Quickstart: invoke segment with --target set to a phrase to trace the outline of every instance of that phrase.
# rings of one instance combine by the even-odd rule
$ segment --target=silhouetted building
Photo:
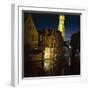
[[[79,75],[80,73],[80,32],[76,32],[78,33],[73,34],[71,38],[71,44],[72,50],[71,59],[72,61],[71,64],[72,62],[71,69],[72,74],[76,75],[74,74]]]

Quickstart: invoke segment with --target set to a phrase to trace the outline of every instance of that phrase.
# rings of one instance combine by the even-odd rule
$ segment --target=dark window
[[[32,35],[32,40],[34,40],[34,35]]]

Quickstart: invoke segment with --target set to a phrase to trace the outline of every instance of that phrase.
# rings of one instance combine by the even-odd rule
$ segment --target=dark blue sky
[[[40,31],[44,29],[46,28],[44,27],[50,28],[54,28],[58,29],[58,25],[59,19],[58,18],[58,14],[32,14],[33,20],[34,20],[34,24],[35,24],[37,29],[39,30],[37,31]]]
[[[80,32],[80,15],[65,15],[65,40],[69,40],[68,39],[70,40],[70,38],[72,35],[73,34],[77,32]]]
[[[59,14],[52,14],[48,13],[50,14],[44,13],[33,13],[31,14],[35,25],[38,31],[40,31],[47,27],[48,28],[56,28],[54,29],[58,30],[59,20]],[[65,13],[65,40],[70,40],[70,38],[72,35],[72,34],[80,31],[80,15],[73,15],[75,14],[71,15],[66,15]]]

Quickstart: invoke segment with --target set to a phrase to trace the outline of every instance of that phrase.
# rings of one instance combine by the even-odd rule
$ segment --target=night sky
[[[72,35],[73,34],[77,32],[80,32],[80,15],[65,15],[65,40],[70,40],[70,38]]]
[[[47,27],[47,28],[51,29],[49,28],[55,28],[55,30],[58,30],[59,20],[59,15],[61,14],[54,14],[40,13],[33,13],[31,14],[35,25],[38,31],[42,31],[43,29]],[[65,13],[65,40],[70,40],[70,38],[72,35],[72,34],[80,31],[80,15],[73,15],[75,14],[71,15],[66,15]]]
[[[50,28],[48,29],[52,28],[56,28],[54,29],[58,30],[59,19],[58,16],[60,15],[56,14],[32,14],[32,15],[34,22],[35,25],[38,30],[40,31],[44,29],[46,28],[44,27]]]

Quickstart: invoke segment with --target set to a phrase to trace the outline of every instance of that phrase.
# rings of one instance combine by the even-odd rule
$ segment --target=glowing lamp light
[[[45,50],[44,55],[44,59],[50,58],[50,48],[46,47]]]
[[[51,70],[50,69],[50,48],[49,47],[45,47],[44,56],[44,67],[45,71]]]
[[[44,67],[45,71],[51,70],[50,69],[50,61],[49,60],[45,60],[44,63]]]

